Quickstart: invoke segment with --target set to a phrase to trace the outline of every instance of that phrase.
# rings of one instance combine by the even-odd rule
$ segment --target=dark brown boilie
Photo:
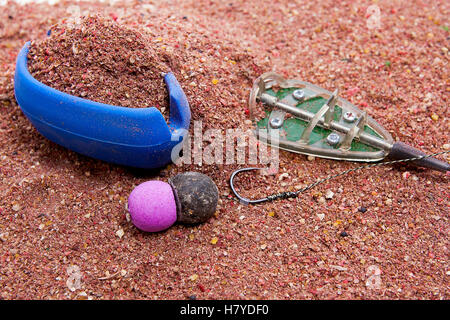
[[[169,184],[173,188],[177,205],[177,221],[186,224],[196,224],[204,222],[213,216],[216,211],[218,200],[218,189],[212,179],[206,175],[198,172],[186,172],[177,175],[169,180]]]

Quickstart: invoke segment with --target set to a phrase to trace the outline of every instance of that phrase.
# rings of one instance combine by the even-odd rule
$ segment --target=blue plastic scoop
[[[128,108],[99,103],[67,94],[52,88],[36,80],[29,72],[27,66],[27,56],[30,44],[28,41],[18,55],[15,74],[15,97],[22,111],[39,132],[48,139],[62,146],[82,154],[105,161],[128,166],[144,168],[156,168],[164,166],[171,162],[171,152],[174,146],[181,141],[180,132],[189,128],[191,114],[187,99],[175,76],[171,73],[167,73],[164,77],[170,99],[170,117],[168,125],[159,110],[154,107],[146,108]]]

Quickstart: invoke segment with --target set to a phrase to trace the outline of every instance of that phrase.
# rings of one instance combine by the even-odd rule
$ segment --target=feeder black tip
[[[404,143],[400,142],[396,142],[393,146],[389,154],[388,153],[388,158],[395,160],[400,160],[404,159],[421,157],[426,156],[426,154]],[[425,167],[431,169],[443,172],[446,172],[450,170],[450,164],[432,157],[423,158],[411,161],[411,163],[421,167]]]

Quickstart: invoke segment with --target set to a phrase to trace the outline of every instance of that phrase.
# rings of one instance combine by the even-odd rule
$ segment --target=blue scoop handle
[[[170,116],[168,125],[159,110],[153,107],[147,108],[129,108],[104,104],[74,96],[54,89],[36,80],[29,72],[27,66],[27,57],[30,43],[28,41],[20,52],[17,59],[15,77],[15,93],[16,99],[22,111],[39,132],[50,140],[72,150],[85,155],[110,162],[129,166],[145,168],[156,168],[161,167],[171,162],[171,152],[174,146],[178,144],[179,140],[172,141],[172,134],[182,129],[188,130],[191,116],[189,105],[186,96],[172,72],[164,76],[170,99]]]

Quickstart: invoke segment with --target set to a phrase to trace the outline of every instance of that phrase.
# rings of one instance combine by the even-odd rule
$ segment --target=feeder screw
[[[305,94],[304,90],[299,89],[295,90],[292,94],[293,96],[296,100],[303,101],[305,98]]]
[[[329,134],[326,139],[328,144],[334,146],[338,144],[340,140],[340,136],[336,133],[332,132],[334,133]]]
[[[354,122],[356,119],[356,117],[354,113],[350,112],[345,112],[347,113],[344,113],[343,117],[346,122]]]
[[[280,118],[276,117],[270,120],[270,126],[275,129],[277,129],[281,127],[283,123],[283,122]]]

